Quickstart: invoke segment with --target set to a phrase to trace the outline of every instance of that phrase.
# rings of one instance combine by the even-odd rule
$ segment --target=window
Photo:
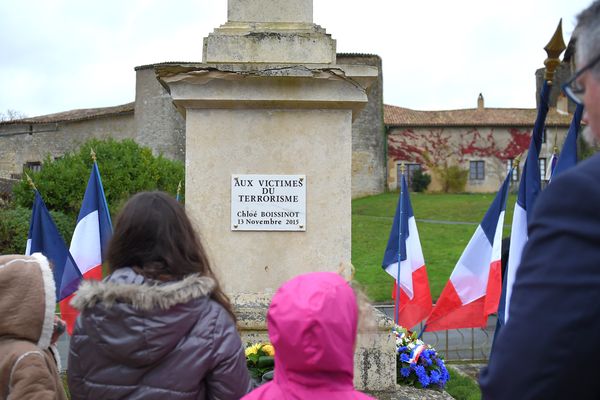
[[[470,161],[469,175],[469,179],[472,180],[484,180],[485,178],[485,161]]]
[[[546,178],[546,169],[547,167],[546,158],[539,158],[538,163],[539,161],[540,176],[542,180],[545,180]]]
[[[417,163],[404,163],[406,169],[405,172],[406,175],[407,185],[409,187],[409,191],[412,186],[412,178],[414,174],[417,170],[421,170],[421,165]],[[397,164],[397,174],[398,180],[397,178],[398,189],[400,189],[401,164]]]
[[[519,167],[518,164],[513,172],[511,179],[511,181],[515,182],[519,181]],[[507,175],[508,173],[514,165],[514,159],[508,159],[507,162]]]
[[[33,162],[26,162],[26,164],[24,166],[24,171],[27,170],[34,171],[32,172],[37,172],[41,171],[42,166],[41,162],[37,161]]]

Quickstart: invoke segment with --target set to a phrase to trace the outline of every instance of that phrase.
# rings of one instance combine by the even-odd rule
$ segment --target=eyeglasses
[[[576,72],[566,83],[562,85],[562,89],[565,94],[574,102],[579,105],[583,105],[583,96],[585,93],[585,87],[579,84],[578,79],[583,73],[592,68],[600,61],[600,54],[591,61],[586,65]]]

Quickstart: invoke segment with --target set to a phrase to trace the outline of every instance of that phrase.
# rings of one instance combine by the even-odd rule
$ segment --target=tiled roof
[[[58,113],[15,120],[0,122],[0,126],[5,125],[36,124],[41,124],[63,122],[72,122],[92,119],[117,115],[129,114],[134,112],[134,101],[123,105],[99,108],[79,109],[62,112]]]
[[[433,111],[421,111],[389,105],[384,105],[384,123],[388,126],[410,127],[419,126],[425,127],[440,126],[469,126],[490,126],[533,127],[537,113],[536,109],[498,108],[468,109]],[[546,120],[546,126],[552,126],[569,127],[572,117],[568,114],[561,114],[551,107]]]

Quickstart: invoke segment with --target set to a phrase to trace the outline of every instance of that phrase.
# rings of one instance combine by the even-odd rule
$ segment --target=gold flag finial
[[[560,64],[560,56],[566,47],[563,37],[562,28],[562,19],[561,19],[556,30],[548,43],[544,48],[548,56],[544,62],[546,68],[545,75],[544,79],[551,85],[554,78],[554,74],[557,68]]]
[[[94,163],[95,162],[97,161],[96,156],[96,154],[94,150],[92,149],[94,148],[90,148],[90,155]]]
[[[35,191],[37,191],[37,189],[33,181],[29,175],[28,175],[26,171],[25,174],[27,181],[31,188]]]
[[[176,198],[179,202],[180,196],[181,191],[182,185],[181,179],[178,184],[176,195]]]
[[[521,159],[521,155],[519,155],[514,159],[513,163],[513,167],[516,169],[518,169]]]
[[[404,162],[402,162],[400,166],[400,171],[402,175],[404,175],[406,171],[406,167]]]

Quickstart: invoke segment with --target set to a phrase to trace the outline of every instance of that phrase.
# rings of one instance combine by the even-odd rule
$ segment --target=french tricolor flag
[[[527,225],[532,216],[534,204],[541,190],[541,178],[539,164],[539,156],[548,108],[548,101],[552,85],[545,81],[542,88],[537,116],[532,133],[530,144],[521,179],[513,216],[508,262],[505,279],[505,286],[498,310],[498,320],[499,326],[504,325],[509,318],[510,300],[514,283],[520,263],[523,249],[528,239]]]
[[[414,215],[408,193],[407,183],[403,173],[401,179],[401,190],[397,207],[382,266],[395,280],[394,293],[400,291],[400,296],[395,296],[396,303],[395,322],[399,325],[409,329],[413,328],[429,314],[432,308],[431,297],[427,274]]]
[[[512,172],[511,169],[505,179],[492,203],[461,256],[425,325],[425,331],[433,331],[463,328],[486,327],[489,314],[497,312],[502,287],[501,274],[501,247],[504,219]]]
[[[70,251],[84,279],[102,280],[102,265],[104,251],[112,234],[112,225],[99,171],[96,162],[94,161],[78,218],[71,242]],[[60,302],[61,317],[67,323],[67,332],[71,335],[78,312],[69,303],[71,296]]]
[[[56,300],[59,301],[71,295],[77,288],[81,279],[81,275],[75,261],[69,251],[63,238],[59,232],[40,194],[36,188],[25,254],[28,255],[39,252],[46,256],[53,266],[52,270],[54,279],[56,283]]]

